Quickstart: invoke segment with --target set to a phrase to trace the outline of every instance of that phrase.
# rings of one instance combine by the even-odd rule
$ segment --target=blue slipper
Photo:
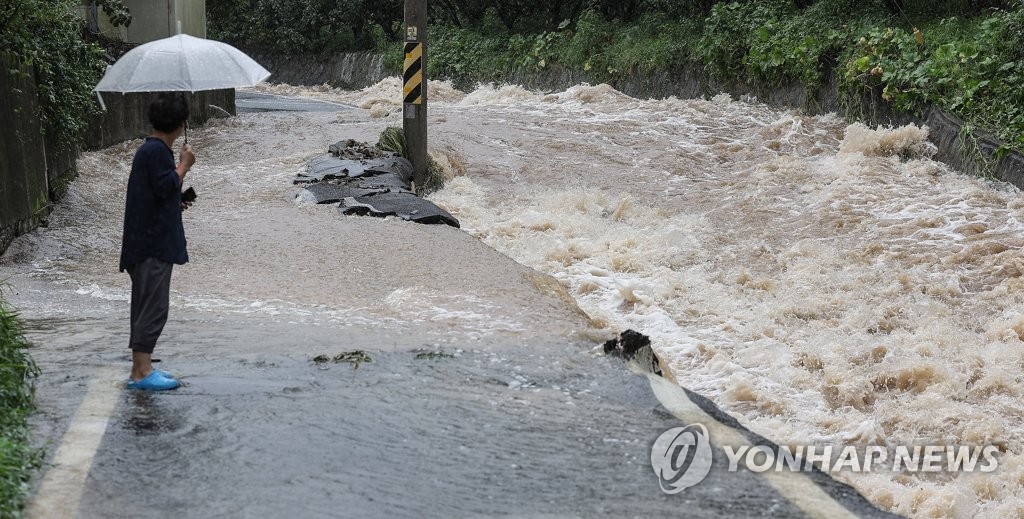
[[[151,373],[156,373],[161,375],[169,379],[174,379],[174,376],[169,372],[162,370],[157,369],[153,369]]]
[[[172,390],[178,388],[180,384],[177,380],[163,375],[155,370],[142,379],[135,381],[129,380],[126,386],[129,389],[149,390],[151,391]]]

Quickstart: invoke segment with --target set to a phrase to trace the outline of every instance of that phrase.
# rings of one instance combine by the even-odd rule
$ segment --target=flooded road
[[[145,423],[172,425],[152,459],[157,466],[185,471],[172,495],[203,493],[204,482],[229,478],[230,465],[179,465],[174,443],[208,447],[211,459],[244,460],[247,473],[278,470],[300,488],[294,502],[329,503],[353,494],[384,501],[377,473],[362,472],[364,487],[342,470],[347,459],[369,467],[383,448],[372,441],[354,452],[332,450],[321,480],[302,468],[343,425],[354,434],[401,446],[406,465],[388,465],[385,477],[415,466],[428,483],[443,476],[432,467],[445,459],[466,460],[442,472],[509,486],[509,494],[488,493],[482,484],[443,502],[430,484],[405,487],[402,507],[428,502],[444,516],[501,513],[580,515],[652,515],[708,505],[702,516],[731,515],[725,502],[743,495],[769,496],[757,515],[800,516],[755,480],[735,488],[710,483],[700,495],[663,496],[645,458],[652,439],[675,422],[640,395],[617,401],[614,393],[637,383],[590,352],[595,338],[629,326],[648,333],[679,384],[711,397],[750,429],[782,444],[995,444],[1004,450],[997,474],[837,474],[883,508],[915,517],[1015,517],[1024,479],[1021,451],[1022,308],[1021,199],[1018,191],[961,176],[930,160],[923,132],[913,127],[878,133],[831,117],[807,117],[721,96],[711,100],[633,100],[605,86],[579,86],[560,93],[532,93],[516,87],[482,87],[468,95],[434,82],[431,147],[452,181],[431,198],[461,220],[464,230],[337,215],[331,208],[296,204],[291,179],[309,158],[341,138],[374,141],[383,127],[401,125],[397,78],[359,92],[275,86],[258,93],[301,96],[356,107],[338,112],[245,114],[193,132],[199,162],[190,179],[201,199],[184,217],[192,262],[174,273],[171,322],[158,352],[190,385],[168,398],[132,401],[125,394],[83,495],[83,508],[105,513],[118,506],[116,476],[149,439]],[[82,156],[82,173],[48,227],[16,241],[0,261],[0,273],[15,289],[8,297],[24,314],[44,372],[37,430],[59,436],[90,375],[84,367],[125,362],[128,277],[116,272],[124,186],[136,141]],[[229,516],[275,506],[262,483],[236,501],[211,489],[201,502]],[[378,361],[353,370],[344,364],[320,371],[312,357],[363,349]],[[592,460],[568,486],[564,454],[581,445]],[[251,397],[268,402],[266,424],[232,404]],[[446,429],[433,418],[451,412],[478,426]],[[482,462],[497,446],[531,436],[507,450],[496,468]],[[455,359],[416,360],[414,350],[461,352]],[[186,512],[185,505],[152,495],[152,504]],[[292,424],[296,433],[278,438],[272,424]],[[322,442],[293,448],[299,431]],[[516,464],[533,476],[504,480]],[[579,484],[581,473],[595,474],[597,484]],[[451,381],[469,381],[473,391],[460,391]],[[417,465],[415,452],[438,453]],[[592,318],[577,313],[563,290]],[[527,463],[509,453],[531,451]],[[388,376],[404,381],[390,390]]]
[[[649,457],[651,437],[681,422],[658,403],[645,379],[627,371],[618,359],[596,356],[578,344],[535,342],[531,344],[475,344],[468,349],[423,345],[419,348],[377,352],[382,335],[323,327],[310,329],[253,316],[232,316],[214,321],[204,312],[178,310],[162,366],[183,374],[184,388],[162,395],[116,389],[113,412],[81,493],[78,517],[497,517],[668,517],[685,512],[688,517],[822,517],[797,508],[755,473],[727,473],[726,456],[718,455],[708,479],[682,495],[663,494],[651,469]],[[72,372],[43,374],[38,434],[48,434],[48,423],[61,430],[60,416],[79,400],[102,366],[127,369],[128,358],[108,347],[121,336],[114,321],[29,320],[32,339],[51,350],[70,351],[91,360]],[[860,517],[887,517],[844,488],[826,487]],[[371,358],[356,368],[346,363],[314,363],[311,355],[332,356],[352,348],[363,348]],[[45,355],[44,366],[59,364]],[[72,333],[88,327],[92,334]],[[415,340],[398,343],[408,349]]]
[[[853,445],[992,444],[1004,451],[998,474],[838,474],[885,508],[916,517],[1017,517],[1024,489],[1022,379],[1024,306],[1021,291],[1024,200],[1017,189],[961,175],[932,160],[925,130],[911,127],[877,131],[830,116],[812,117],[720,96],[707,100],[636,100],[603,86],[579,86],[560,93],[533,93],[514,86],[483,87],[464,95],[436,82],[433,147],[459,156],[466,173],[431,198],[459,218],[465,229],[516,260],[557,277],[590,316],[614,329],[630,327],[649,333],[681,384],[715,399],[751,428],[785,444]],[[305,95],[357,104],[388,120],[399,110],[387,101],[398,84],[386,82],[356,94],[305,88]]]

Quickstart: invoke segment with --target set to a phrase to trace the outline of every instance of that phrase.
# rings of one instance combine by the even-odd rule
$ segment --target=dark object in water
[[[315,364],[319,366],[332,362],[336,364],[339,363],[348,363],[352,365],[354,369],[358,369],[361,363],[368,363],[373,362],[371,357],[365,351],[359,350],[353,350],[340,353],[336,355],[332,358],[322,354],[317,356],[312,359]]]
[[[414,176],[414,170],[411,162],[402,157],[396,157],[382,160],[373,161],[367,166],[365,176],[384,175],[392,175],[403,180],[407,183],[411,183]]]
[[[442,351],[433,351],[415,350],[419,352],[413,357],[417,360],[451,359],[452,358],[456,358],[454,354]]]
[[[313,200],[318,204],[331,204],[338,203],[347,198],[363,197],[392,192],[409,192],[401,187],[384,186],[364,187],[361,185],[355,186],[351,184],[340,184],[328,182],[315,183],[305,186],[304,190],[308,191]]]
[[[331,145],[328,155],[316,157],[308,161],[306,171],[294,178],[294,183],[305,186],[295,194],[297,199],[321,204],[340,203],[340,210],[344,215],[396,216],[405,220],[428,224],[446,224],[457,228],[461,225],[453,216],[431,202],[418,197],[413,191],[413,168],[411,163],[405,158],[353,140],[346,140]]]
[[[381,175],[367,176],[354,179],[349,183],[363,189],[388,189],[394,192],[403,192],[412,193],[411,188],[411,181],[408,181],[396,175],[386,174],[379,174]]]
[[[431,202],[418,197],[410,193],[398,193],[393,192],[364,197],[345,198],[342,202],[339,209],[344,215],[366,215],[379,217],[396,216],[405,220],[428,224],[446,224],[456,228],[460,227],[458,220]]]
[[[378,176],[393,176],[407,188],[410,187],[413,176],[413,167],[407,159],[400,157],[373,159],[341,159],[329,155],[313,158],[307,162],[307,171],[297,176],[293,183],[299,184],[332,180],[344,180]]]
[[[328,150],[331,155],[340,158],[358,160],[362,159],[393,158],[399,156],[392,152],[383,150],[371,145],[357,141],[353,139],[349,139],[337,142],[329,146]]]
[[[617,356],[627,361],[634,360],[644,368],[649,369],[657,375],[661,375],[662,371],[657,358],[654,354],[649,337],[639,332],[629,329],[621,333],[619,337],[605,342],[604,351],[607,355]]]
[[[649,337],[633,330],[629,329],[621,333],[619,338],[609,340],[604,345],[604,350],[606,354],[613,354],[629,360],[633,358],[638,350],[643,347],[651,344]]]
[[[368,168],[379,167],[385,167],[388,163],[387,159],[367,160],[350,160],[340,159],[330,156],[321,156],[310,160],[307,165],[307,172],[299,175],[294,182],[296,184],[353,178],[366,174]]]

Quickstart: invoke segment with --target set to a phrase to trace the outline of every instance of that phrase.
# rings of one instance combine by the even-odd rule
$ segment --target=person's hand
[[[194,202],[186,202],[182,201],[181,204],[181,211],[185,211],[186,210],[192,206]]]
[[[181,149],[180,156],[180,163],[185,166],[186,169],[190,169],[194,164],[196,160],[195,156],[192,150],[192,147],[188,144],[184,144]]]

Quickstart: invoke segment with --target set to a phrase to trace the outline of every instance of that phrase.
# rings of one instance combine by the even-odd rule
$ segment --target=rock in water
[[[616,356],[628,361],[634,361],[642,368],[650,371],[660,376],[662,372],[660,364],[651,347],[651,342],[649,337],[639,332],[629,329],[621,333],[619,337],[605,342],[604,349],[605,354]]]

